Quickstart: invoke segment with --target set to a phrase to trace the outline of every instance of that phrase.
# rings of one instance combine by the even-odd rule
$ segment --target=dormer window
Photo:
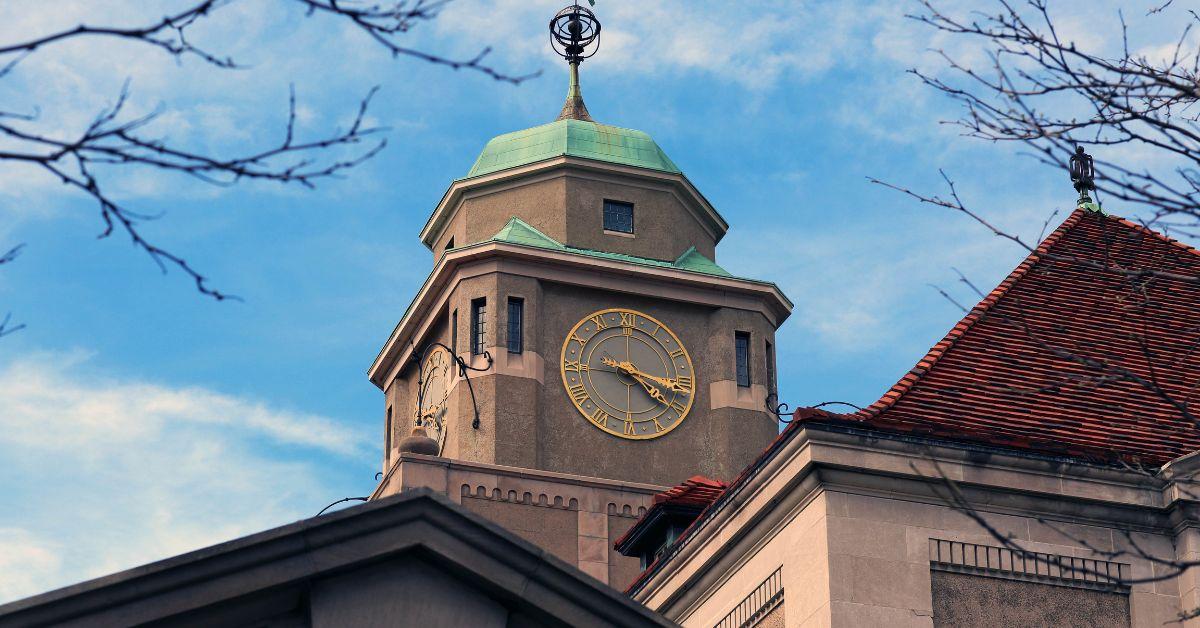
[[[633,204],[619,201],[605,200],[603,211],[603,230],[625,234],[634,234]]]

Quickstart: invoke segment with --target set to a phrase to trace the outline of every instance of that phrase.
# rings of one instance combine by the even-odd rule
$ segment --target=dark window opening
[[[450,324],[451,328],[451,341],[450,345],[451,351],[456,357],[458,352],[458,313],[456,308],[452,311]]]
[[[521,353],[523,350],[523,299],[517,298],[509,298],[508,305],[507,349],[509,353]]]
[[[771,342],[767,341],[765,345],[766,372],[767,376],[768,394],[774,402],[778,403],[778,395],[776,374],[774,348]]]
[[[454,238],[452,236],[448,241],[446,245],[444,251],[448,251],[454,248],[455,244]]]
[[[603,228],[610,231],[633,234],[634,230],[633,204],[616,201],[605,200],[604,205]]]
[[[735,332],[735,339],[736,371],[737,385],[741,387],[750,387],[750,334],[745,332]]]
[[[471,306],[471,354],[478,355],[485,353],[485,333],[486,299],[484,298],[473,299]]]
[[[388,406],[386,410],[385,437],[385,458],[391,454],[392,432],[393,427],[392,424],[392,407]]]

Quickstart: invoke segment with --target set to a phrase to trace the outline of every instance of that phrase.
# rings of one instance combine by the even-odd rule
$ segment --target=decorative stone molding
[[[579,500],[573,497],[558,495],[548,495],[542,492],[536,494],[528,491],[509,490],[505,492],[498,488],[493,488],[489,491],[484,485],[476,485],[473,489],[471,484],[462,484],[460,493],[461,497],[536,506],[565,509],[574,511],[579,509]]]
[[[748,387],[744,386],[739,386],[735,380],[718,380],[710,383],[710,401],[711,409],[727,408],[728,407],[766,412],[766,387],[760,384],[754,384]]]
[[[618,504],[609,502],[607,508],[607,514],[611,516],[617,516],[635,518],[640,518],[646,513],[647,509],[645,506],[634,506],[630,504],[623,504],[618,508]]]

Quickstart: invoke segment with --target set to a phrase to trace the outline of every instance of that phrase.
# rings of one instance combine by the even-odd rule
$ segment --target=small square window
[[[634,230],[633,204],[617,201],[605,200],[604,205],[603,228],[610,231],[633,234]]]

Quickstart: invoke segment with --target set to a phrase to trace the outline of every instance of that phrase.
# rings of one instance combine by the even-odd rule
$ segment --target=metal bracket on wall
[[[477,402],[469,376],[468,371],[482,372],[491,368],[494,361],[489,352],[485,351],[482,354],[488,364],[482,368],[476,368],[471,366],[451,348],[440,342],[433,342],[426,345],[419,354],[414,354],[413,361],[417,368],[418,379],[417,386],[418,404],[417,408],[416,421],[420,423],[424,408],[423,404],[424,398],[424,364],[429,354],[431,349],[438,347],[445,349],[453,358],[458,368],[459,376],[466,381],[471,398],[474,416],[472,423],[472,429],[480,429],[480,417]]]
[[[795,420],[797,413],[802,411],[819,409],[825,406],[834,405],[840,405],[847,406],[859,411],[864,410],[859,406],[848,402],[834,401],[823,402],[812,406],[793,409],[787,403],[779,402],[776,394],[772,393],[766,397],[766,409],[770,414],[774,415],[777,421],[785,425],[789,424]]]

